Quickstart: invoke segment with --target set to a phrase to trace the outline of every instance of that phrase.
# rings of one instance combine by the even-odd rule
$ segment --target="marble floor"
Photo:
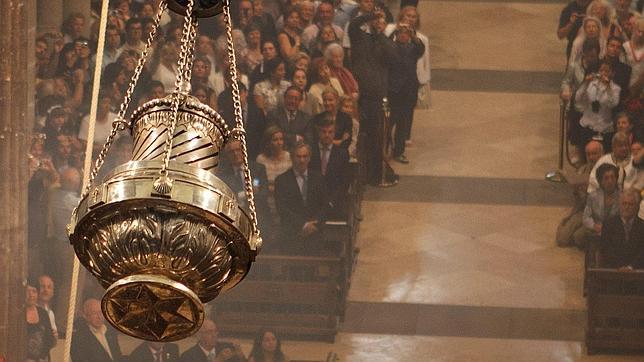
[[[555,37],[558,16],[565,3],[558,0],[420,0],[422,31],[430,37],[433,74],[432,108],[417,111],[413,131],[413,146],[407,150],[410,165],[393,164],[402,177],[399,185],[387,190],[368,189],[363,206],[364,219],[358,238],[360,252],[351,286],[345,322],[334,344],[284,341],[283,348],[293,360],[324,361],[331,351],[342,361],[643,361],[643,356],[586,356],[584,348],[585,302],[582,296],[582,254],[575,250],[557,248],[554,244],[554,229],[570,203],[568,189],[543,182],[544,173],[556,166],[558,119],[558,84],[564,65],[564,44]],[[135,341],[125,338],[121,342],[126,353],[134,347]],[[242,340],[244,350],[249,352],[251,341]],[[193,340],[181,341],[182,349],[192,345]]]

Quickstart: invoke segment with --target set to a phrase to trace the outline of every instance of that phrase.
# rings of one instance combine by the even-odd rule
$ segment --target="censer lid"
[[[184,102],[180,104],[180,111],[191,112],[210,121],[218,127],[224,138],[227,138],[230,132],[226,122],[221,115],[209,106],[201,102],[195,97],[191,95],[187,95]],[[132,112],[130,120],[130,129],[133,130],[136,122],[145,114],[153,111],[162,110],[171,111],[172,101],[172,95],[168,95],[168,96],[151,100],[145,103]]]

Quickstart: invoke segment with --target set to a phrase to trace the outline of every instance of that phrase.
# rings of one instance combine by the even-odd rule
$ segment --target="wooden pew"
[[[214,316],[222,331],[229,335],[252,337],[261,327],[269,327],[275,329],[277,333],[286,338],[333,341],[337,332],[339,315],[344,304],[345,295],[342,290],[340,281],[345,277],[340,258],[260,255],[247,278],[232,290],[219,297],[212,303]]]
[[[589,268],[586,275],[587,289],[588,326],[586,338],[586,344],[589,355],[599,350],[644,351],[644,271],[640,270],[627,272],[620,272],[614,269]]]

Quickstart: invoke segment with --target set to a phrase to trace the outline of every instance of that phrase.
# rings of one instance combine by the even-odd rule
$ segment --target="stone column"
[[[63,16],[63,0],[37,0],[37,30],[38,34],[49,32],[59,32],[64,19]]]
[[[0,275],[0,342],[0,354],[4,355],[8,361],[25,361],[25,332],[26,328],[24,307],[27,270],[27,204],[28,166],[27,158],[28,144],[34,116],[33,96],[35,59],[34,50],[36,4],[34,0],[0,0],[0,13],[2,17],[0,24],[0,90],[0,173],[0,201],[0,264],[2,268]]]

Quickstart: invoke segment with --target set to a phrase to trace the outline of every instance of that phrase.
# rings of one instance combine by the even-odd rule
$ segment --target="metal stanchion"
[[[399,182],[397,179],[393,179],[389,180],[387,177],[387,171],[389,168],[387,161],[389,154],[389,149],[391,145],[391,137],[390,116],[390,109],[388,100],[385,96],[383,99],[382,108],[384,116],[382,126],[383,130],[382,135],[383,138],[382,143],[382,152],[381,169],[380,182],[378,183],[378,187],[390,187],[395,185]]]
[[[563,173],[564,155],[564,147],[566,140],[566,134],[565,123],[567,102],[560,101],[560,115],[559,144],[558,165],[558,169],[553,171],[548,172],[545,174],[545,178],[547,181],[559,183],[566,183],[567,181]]]

